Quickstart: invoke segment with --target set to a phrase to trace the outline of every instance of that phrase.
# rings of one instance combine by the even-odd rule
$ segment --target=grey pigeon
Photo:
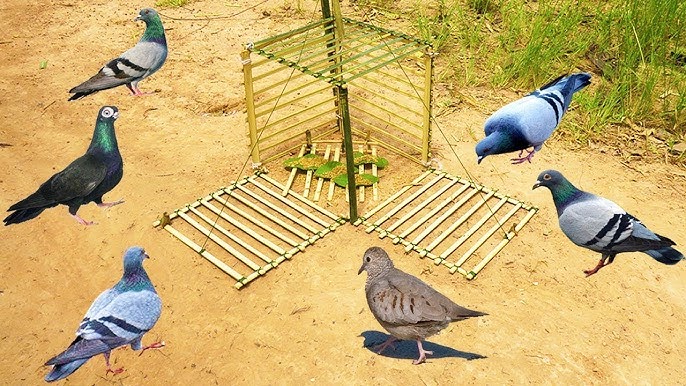
[[[558,216],[561,230],[574,244],[602,253],[601,258],[596,267],[585,271],[587,277],[594,274],[603,267],[612,263],[616,255],[623,252],[644,252],[663,264],[674,265],[684,258],[682,254],[671,246],[676,244],[671,240],[651,231],[639,220],[625,211],[615,203],[607,199],[578,189],[567,180],[560,172],[553,170],[547,170],[540,173],[532,189],[542,186],[549,188],[551,192]]]
[[[467,309],[458,305],[419,279],[396,268],[386,252],[378,247],[371,247],[364,253],[362,265],[358,274],[366,270],[368,275],[365,287],[366,298],[371,311],[377,320],[391,335],[384,343],[375,348],[379,354],[396,340],[417,340],[419,358],[412,363],[419,364],[425,361],[427,355],[433,354],[433,352],[424,350],[422,346],[422,340],[435,334],[447,327],[449,323],[473,317],[483,316],[488,314]]]
[[[159,14],[153,9],[147,8],[141,10],[135,20],[145,21],[146,29],[142,37],[136,45],[102,67],[98,73],[83,83],[73,88],[69,92],[73,94],[69,99],[70,101],[82,98],[96,92],[124,85],[136,96],[144,95],[138,87],[138,83],[160,69],[166,60],[168,51],[164,29]]]
[[[77,212],[81,205],[94,201],[98,206],[106,208],[122,203],[124,200],[108,203],[102,203],[102,197],[119,183],[123,175],[123,162],[119,151],[114,129],[114,122],[118,117],[118,109],[113,106],[104,106],[99,111],[91,143],[85,154],[74,161],[63,170],[53,176],[40,186],[35,193],[11,206],[8,211],[13,212],[4,219],[5,225],[16,224],[35,218],[46,209],[61,204],[68,206],[70,214],[80,223],[84,225],[94,224],[78,216]]]
[[[161,314],[161,301],[142,264],[143,260],[149,257],[141,247],[131,247],[124,253],[124,273],[120,281],[113,287],[101,293],[95,300],[87,311],[76,332],[76,338],[65,351],[47,361],[45,365],[53,365],[51,371],[44,379],[49,382],[62,379],[70,375],[92,357],[104,353],[108,372],[121,373],[123,369],[111,370],[109,359],[111,350],[129,344],[133,350],[144,350],[163,347],[164,343],[158,342],[142,348],[142,336],[155,325]]]
[[[522,98],[506,105],[498,110],[489,117],[485,123],[485,131],[486,137],[475,146],[479,164],[488,155],[499,154],[520,151],[518,158],[513,158],[512,163],[517,164],[526,161],[530,162],[535,152],[540,150],[543,144],[551,135],[560,122],[571,102],[573,94],[590,84],[591,75],[587,73],[577,73],[566,76],[561,76]],[[524,149],[528,152],[528,156],[522,157]],[[533,146],[533,151],[527,150]]]

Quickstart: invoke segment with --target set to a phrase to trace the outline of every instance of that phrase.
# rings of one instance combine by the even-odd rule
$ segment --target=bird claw
[[[125,202],[123,198],[119,200],[114,202],[106,203],[101,203],[97,204],[98,206],[99,207],[107,209],[108,208],[121,204]]]
[[[519,164],[523,163],[527,160],[530,164],[532,159],[535,152],[535,150],[530,151],[527,149],[526,151],[528,152],[527,156],[523,157],[522,156],[524,150],[521,150],[518,156],[518,158],[511,158],[512,164]]]
[[[98,224],[94,221],[88,221],[75,214],[73,215],[71,215],[74,219],[82,225],[87,226],[96,225]]]
[[[140,353],[139,354],[140,357],[143,353],[143,352],[149,349],[159,349],[166,346],[164,345],[166,345],[164,341],[160,341],[162,342],[157,342],[153,343],[150,345],[142,348]]]
[[[386,341],[380,344],[373,347],[372,350],[376,352],[376,353],[380,355],[388,346],[391,346],[395,351],[395,347],[394,343],[398,340],[395,337],[391,336],[388,337]]]
[[[106,371],[106,374],[112,373],[115,375],[119,374],[125,371],[123,367],[116,369],[113,370],[112,368],[108,367]]]

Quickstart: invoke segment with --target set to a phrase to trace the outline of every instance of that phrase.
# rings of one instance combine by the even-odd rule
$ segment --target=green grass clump
[[[190,0],[157,0],[155,3],[156,8],[157,7],[174,8],[182,7],[188,4]]]

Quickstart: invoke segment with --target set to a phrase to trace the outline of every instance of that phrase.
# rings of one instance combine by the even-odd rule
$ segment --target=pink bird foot
[[[102,202],[98,204],[97,203],[98,207],[105,208],[105,209],[121,204],[125,202],[124,199],[120,199],[120,200],[114,202],[106,203]]]
[[[116,369],[112,369],[110,363],[109,358],[110,354],[111,353],[107,352],[103,354],[105,357],[107,369],[106,371],[106,375],[110,373],[112,373],[115,375],[119,374],[125,371],[123,367]]]
[[[422,344],[421,340],[418,339],[417,341],[419,354],[419,358],[413,362],[414,366],[425,362],[427,354],[428,355],[433,355],[433,351],[428,351],[424,350]]]
[[[76,214],[70,214],[74,219],[82,225],[87,226],[95,225],[96,223],[93,221],[88,221],[82,218]]]
[[[381,344],[375,346],[371,349],[374,351],[378,354],[381,354],[388,346],[392,346],[394,350],[395,349],[394,345],[393,345],[398,339],[393,336],[389,336],[386,341]]]
[[[520,164],[526,161],[528,161],[530,164],[532,159],[535,152],[535,150],[529,151],[528,149],[524,149],[528,152],[527,156],[523,157],[522,156],[524,150],[521,150],[518,156],[518,158],[511,158],[512,164]]]
[[[142,348],[140,354],[139,352],[139,356],[141,356],[145,350],[152,349],[159,349],[163,347],[165,347],[165,342],[161,341],[162,342],[156,342],[148,346],[146,346]]]

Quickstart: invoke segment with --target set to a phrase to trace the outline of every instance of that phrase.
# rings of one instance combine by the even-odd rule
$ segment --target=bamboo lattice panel
[[[167,217],[154,223],[154,227],[161,226],[196,252],[236,280],[235,287],[239,289],[256,278],[264,274],[334,230],[347,220],[290,191],[286,197],[282,196],[283,186],[265,174],[257,174],[241,180],[206,196],[177,210]]]
[[[459,272],[472,280],[517,234],[535,214],[538,209],[513,198],[459,177],[452,176],[444,172],[429,170],[360,218],[354,225],[365,225],[367,233],[378,232],[380,238],[389,238],[394,244],[403,243],[407,252],[414,251],[421,257],[430,257],[436,265],[441,264],[449,268],[451,273]]]

